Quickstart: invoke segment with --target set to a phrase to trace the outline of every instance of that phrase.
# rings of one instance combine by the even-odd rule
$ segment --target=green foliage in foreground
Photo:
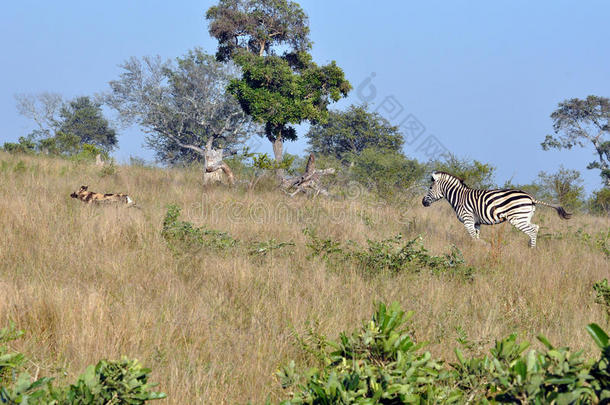
[[[365,274],[376,274],[382,272],[397,273],[405,271],[417,273],[427,269],[437,274],[444,273],[459,275],[469,279],[475,271],[472,267],[466,266],[461,251],[455,246],[451,246],[451,252],[440,256],[431,255],[423,245],[421,236],[405,241],[400,234],[393,238],[377,241],[367,240],[367,247],[362,247],[350,241],[343,243],[330,239],[319,238],[310,228],[303,231],[309,238],[307,245],[312,251],[310,257],[321,257],[326,260],[332,265],[343,265],[350,262],[356,265]]]
[[[595,301],[597,304],[601,305],[606,313],[606,317],[608,322],[610,323],[610,285],[607,278],[593,284],[593,288],[595,292],[596,296]]]
[[[102,360],[95,365],[89,366],[73,385],[56,387],[52,384],[53,378],[46,377],[33,381],[30,375],[24,370],[25,358],[23,354],[10,351],[5,343],[23,336],[23,331],[17,331],[12,323],[9,327],[0,330],[0,403],[6,404],[143,404],[149,400],[166,398],[165,393],[150,391],[156,384],[146,382],[151,369],[144,368],[135,360],[124,359],[117,361],[110,361]]]
[[[309,340],[302,339],[301,343],[311,341],[316,343],[306,348],[318,362],[317,368],[300,369],[292,362],[277,373],[283,388],[289,391],[289,398],[280,404],[390,404],[461,403],[576,404],[605,403],[610,399],[610,346],[608,336],[597,324],[590,324],[586,329],[601,350],[599,361],[583,360],[581,352],[572,353],[567,347],[556,348],[543,336],[537,337],[545,348],[541,351],[529,349],[529,342],[518,342],[515,334],[497,342],[487,356],[468,358],[456,348],[457,363],[449,364],[435,358],[412,338],[413,334],[407,321],[413,314],[402,311],[396,302],[389,306],[380,303],[370,322],[365,322],[359,330],[350,334],[342,333],[336,342],[319,335]]]

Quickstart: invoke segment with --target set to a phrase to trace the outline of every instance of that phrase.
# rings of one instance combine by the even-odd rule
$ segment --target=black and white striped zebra
[[[526,192],[514,189],[490,190],[473,189],[467,186],[461,179],[448,173],[442,172],[433,172],[432,178],[433,183],[421,203],[426,207],[445,197],[453,208],[458,218],[464,225],[471,236],[475,239],[479,238],[481,224],[490,225],[501,223],[507,221],[530,237],[530,247],[535,247],[539,226],[531,222],[535,209],[536,203],[554,208],[562,219],[568,219],[572,216],[560,206],[536,200]]]

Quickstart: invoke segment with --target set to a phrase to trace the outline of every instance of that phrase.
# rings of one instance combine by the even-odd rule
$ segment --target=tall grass
[[[506,224],[482,228],[482,237],[492,242],[490,247],[472,242],[446,202],[424,209],[417,198],[402,204],[384,205],[354,189],[343,200],[290,198],[275,190],[249,191],[219,187],[202,190],[200,171],[119,166],[115,173],[101,172],[97,167],[48,158],[16,156],[0,153],[0,318],[0,327],[12,320],[28,333],[12,346],[30,357],[33,374],[73,379],[87,366],[102,358],[118,358],[126,354],[153,369],[151,380],[160,382],[158,389],[168,394],[167,403],[258,403],[283,396],[273,372],[290,359],[306,358],[293,335],[310,328],[333,339],[341,330],[351,330],[371,315],[374,301],[398,301],[402,308],[416,311],[413,321],[418,341],[429,341],[429,351],[453,361],[455,340],[465,332],[477,350],[486,351],[495,340],[516,331],[531,342],[541,332],[554,342],[596,353],[584,328],[589,322],[605,322],[604,308],[596,304],[592,284],[610,275],[610,261],[602,250],[571,235],[579,229],[590,234],[609,231],[610,219],[580,215],[562,222],[553,210],[539,208],[533,221],[541,225],[541,234],[564,235],[560,238],[541,238],[536,249],[527,249],[527,237]],[[307,227],[320,236],[366,245],[366,239],[383,240],[401,233],[409,240],[421,234],[426,248],[435,255],[448,252],[452,243],[461,249],[467,264],[476,268],[472,281],[423,272],[365,276],[349,262],[340,269],[310,255],[303,229]],[[249,244],[271,240],[295,243],[262,255],[252,255],[247,249],[178,251],[169,248],[160,232],[168,203],[182,207],[181,220],[224,232]],[[83,184],[98,192],[127,192],[142,209],[84,205],[68,195]]]

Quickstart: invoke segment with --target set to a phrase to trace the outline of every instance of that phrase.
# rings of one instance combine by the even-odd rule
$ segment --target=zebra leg
[[[479,232],[478,230],[480,226],[477,224],[475,224],[474,220],[469,218],[465,218],[463,222],[464,225],[466,229],[470,235],[473,239],[479,239]]]
[[[479,239],[480,237],[480,225],[482,224],[478,223],[475,223],[474,225],[476,234],[476,238]]]
[[[533,209],[530,213],[524,214],[521,216],[515,216],[508,218],[508,221],[514,226],[521,231],[527,234],[530,238],[529,246],[533,249],[536,245],[537,234],[539,229],[539,226],[530,222],[534,212],[533,213]]]

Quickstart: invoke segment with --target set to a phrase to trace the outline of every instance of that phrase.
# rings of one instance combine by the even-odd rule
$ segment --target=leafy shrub
[[[3,148],[7,152],[15,154],[21,153],[22,154],[31,154],[35,152],[36,148],[36,144],[31,138],[27,137],[19,137],[18,142],[16,143],[12,143],[8,142],[4,143]]]
[[[163,222],[162,235],[166,241],[171,250],[177,253],[188,251],[196,252],[205,247],[209,250],[220,251],[225,251],[237,247],[244,247],[250,256],[258,256],[263,257],[269,255],[271,252],[289,247],[294,246],[294,242],[282,242],[275,239],[271,239],[267,241],[253,241],[245,243],[232,237],[228,233],[216,230],[210,230],[203,227],[196,227],[192,223],[178,220],[181,211],[179,207],[173,204],[168,205],[166,215]]]
[[[267,241],[257,242],[253,242],[249,248],[249,254],[256,256],[265,256],[272,253],[273,251],[282,249],[289,246],[295,246],[294,242],[280,242],[275,239],[271,239]]]
[[[100,169],[99,174],[100,177],[107,177],[116,175],[118,172],[117,167],[114,162],[115,161],[111,161],[109,165],[105,165]]]
[[[412,186],[423,177],[426,168],[415,160],[409,159],[399,152],[384,151],[376,148],[367,148],[355,157],[351,175],[351,179],[361,184],[365,184],[371,189],[377,192],[381,197],[388,198],[392,197],[396,192],[402,192]]]
[[[571,211],[579,209],[584,204],[584,191],[583,180],[579,171],[566,169],[562,166],[556,173],[547,173],[543,171],[538,174],[538,183],[541,189],[541,193],[536,197],[558,202],[561,205]]]
[[[150,391],[156,384],[147,383],[150,370],[142,367],[136,360],[129,360],[125,358],[119,361],[110,361],[102,360],[95,366],[89,366],[73,385],[56,387],[52,384],[53,378],[46,377],[33,381],[28,373],[23,370],[25,361],[23,354],[9,351],[5,344],[9,341],[19,338],[24,333],[17,330],[12,323],[6,328],[0,330],[0,384],[0,403],[17,404],[143,404],[148,400],[161,399],[166,397],[165,393]]]
[[[593,250],[597,250],[603,253],[608,258],[610,258],[610,229],[606,232],[600,231],[593,234],[588,233],[584,229],[580,228],[573,232],[559,232],[547,234],[542,234],[537,237],[540,239],[572,240],[583,244]]]
[[[100,148],[94,145],[90,144],[82,144],[80,150],[72,156],[72,160],[82,162],[80,161],[89,162],[95,161],[97,155],[99,154],[104,161],[109,160],[109,156],[107,152],[104,151]],[[110,164],[113,165],[113,163]]]
[[[605,188],[594,192],[593,196],[589,202],[590,209],[593,213],[598,214],[610,214],[610,188]]]
[[[6,344],[7,343],[18,338],[23,335],[23,331],[16,330],[15,326],[12,322],[7,328],[0,329],[0,387],[7,385],[11,379],[13,370],[17,370],[21,368],[25,360],[23,355],[19,353],[10,352]]]
[[[309,238],[307,245],[312,251],[311,257],[319,256],[334,265],[343,265],[346,261],[351,262],[360,268],[366,274],[375,274],[381,272],[399,273],[403,271],[418,272],[424,269],[428,269],[435,273],[443,273],[448,271],[471,278],[474,271],[472,267],[466,266],[461,252],[456,246],[452,246],[450,253],[439,256],[431,255],[423,245],[421,236],[405,241],[400,234],[393,238],[377,241],[367,240],[367,247],[362,247],[349,240],[346,244],[330,239],[319,238],[310,228],[303,231]]]
[[[26,166],[24,161],[21,160],[20,159],[14,167],[13,170],[15,173],[22,173],[26,171],[27,170],[27,166]]]
[[[337,342],[315,336],[316,345],[307,347],[317,365],[314,369],[301,370],[292,362],[280,370],[277,375],[284,389],[290,389],[289,398],[280,404],[395,404],[418,403],[525,403],[540,404],[607,403],[610,399],[610,346],[608,336],[597,324],[589,324],[587,331],[601,350],[599,361],[583,360],[581,352],[572,353],[567,347],[556,348],[543,336],[537,337],[545,347],[544,351],[528,350],[529,342],[518,342],[515,333],[497,342],[489,354],[481,357],[466,358],[460,350],[456,349],[457,362],[449,365],[435,358],[412,338],[412,331],[405,325],[413,313],[404,313],[395,302],[388,307],[380,302],[370,322],[365,322],[359,330],[349,334],[341,333]],[[299,339],[302,345],[307,340]]]
[[[181,209],[177,206],[172,204],[167,206],[167,212],[163,222],[162,235],[172,250],[179,248],[184,249],[198,249],[205,247],[220,250],[227,249],[236,245],[238,241],[230,236],[228,233],[214,230],[209,230],[202,227],[196,227],[189,222],[178,220]]]
[[[456,402],[460,397],[460,391],[451,388],[448,380],[450,373],[444,369],[442,361],[434,360],[429,352],[421,352],[422,345],[416,344],[405,324],[413,314],[401,311],[395,302],[389,308],[380,303],[370,322],[364,323],[360,330],[351,334],[341,333],[338,341],[323,340],[320,348],[311,348],[321,360],[319,367],[304,372],[297,369],[294,361],[282,368],[277,374],[283,387],[295,390],[290,399],[280,403],[284,404],[371,404],[380,403],[389,404],[439,402]]]
[[[610,286],[607,279],[601,281],[594,284],[593,288],[596,294],[595,302],[601,305],[604,309],[606,313],[607,320],[610,321]]]
[[[142,404],[149,400],[166,398],[166,394],[149,390],[157,385],[146,382],[151,369],[143,368],[136,360],[123,359],[119,361],[110,361],[102,360],[95,366],[89,366],[85,372],[78,379],[76,383],[71,385],[67,390],[51,390],[52,397],[65,399],[65,403],[100,404],[116,403],[121,404]]]

